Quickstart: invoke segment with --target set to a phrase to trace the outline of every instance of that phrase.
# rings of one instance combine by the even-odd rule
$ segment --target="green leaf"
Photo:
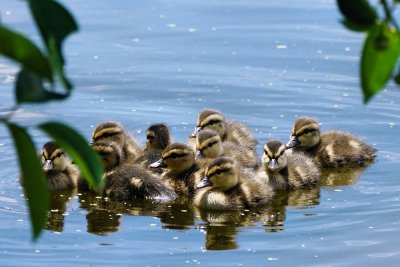
[[[358,24],[353,22],[346,19],[345,19],[341,21],[342,25],[349,30],[356,32],[364,32],[366,31],[374,25],[372,25]]]
[[[47,59],[35,45],[29,40],[23,36],[4,27],[0,26],[0,53],[9,58],[16,61],[21,64],[22,64],[24,68],[28,69],[37,75],[42,78],[46,78],[50,81],[53,81],[52,72],[50,65]]]
[[[44,131],[48,134],[62,147],[78,166],[82,174],[92,187],[99,188],[102,184],[103,171],[102,164],[100,158],[96,152],[90,147],[85,139],[77,132],[73,129],[66,125],[58,122],[48,122],[40,125],[39,124],[39,128]]]
[[[356,24],[366,25],[370,25],[375,23],[375,22],[378,17],[375,9],[371,6],[367,0],[337,0],[338,7],[343,16],[348,20]]]
[[[369,32],[363,47],[361,59],[361,83],[364,96],[364,101],[368,102],[372,96],[381,90],[391,76],[397,61],[400,54],[400,34],[397,30],[392,29],[386,24],[376,24]]]
[[[65,75],[63,67],[65,63],[62,52],[62,44],[65,38],[70,34],[78,30],[77,24],[72,15],[58,2],[51,0],[29,0],[29,2],[33,16],[38,26],[43,40],[46,45],[50,60],[56,71],[56,73],[67,90],[72,89],[72,86]]]
[[[30,71],[26,69],[22,69],[19,73],[17,77],[16,86],[15,90],[17,103],[40,103],[49,101],[54,100],[60,100],[64,99],[70,95],[68,94],[61,94],[54,92],[49,91],[44,88],[42,80],[34,74],[30,72]]]
[[[19,159],[20,168],[22,172],[22,177],[24,186],[25,194],[27,198],[30,214],[33,233],[33,239],[36,240],[44,227],[47,219],[47,215],[49,204],[49,196],[47,184],[33,143],[27,132],[22,128],[17,125],[9,123],[7,125],[14,140],[15,146]]]

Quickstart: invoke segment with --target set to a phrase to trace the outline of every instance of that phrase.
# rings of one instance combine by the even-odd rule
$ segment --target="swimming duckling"
[[[144,151],[146,161],[148,162],[147,166],[152,163],[160,159],[163,151],[166,147],[172,143],[170,132],[168,128],[165,124],[159,123],[161,124],[154,124],[149,127],[146,132],[146,147]]]
[[[209,109],[205,109],[199,113],[194,133],[188,136],[194,138],[199,131],[209,129],[213,130],[217,132],[221,138],[223,142],[228,141],[238,145],[255,151],[255,147],[257,143],[257,141],[249,129],[244,125],[240,123],[235,121],[225,120],[225,119],[221,112],[215,110]]]
[[[78,170],[75,165],[72,164],[70,159],[66,155],[61,147],[54,142],[47,142],[43,147],[41,157],[42,168],[44,172],[47,179],[48,183],[49,190],[59,190],[72,189],[77,187],[78,181],[80,175]]]
[[[205,163],[200,165],[208,164],[211,160],[222,156],[231,157],[235,159],[241,166],[245,168],[256,169],[258,166],[257,156],[254,150],[244,149],[244,148],[233,143],[228,141],[222,142],[221,138],[218,133],[213,130],[202,130],[197,134],[196,139],[196,159],[200,158],[200,161],[204,161]]]
[[[129,133],[125,131],[123,127],[120,123],[112,121],[107,121],[98,125],[94,130],[92,136],[92,144],[97,143],[109,143],[113,142],[120,146],[123,152],[124,157],[124,161],[122,163],[138,161],[143,155],[143,150],[140,146],[138,141],[133,138]]]
[[[206,176],[196,187],[200,189],[196,193],[194,200],[194,205],[200,208],[215,210],[228,210],[247,209],[259,205],[265,204],[269,202],[273,193],[272,189],[270,187],[259,184],[257,180],[251,178],[251,172],[241,172],[236,162],[232,159],[225,157],[215,159],[211,162],[206,171]],[[201,188],[208,187],[210,188],[201,189]]]
[[[375,157],[376,149],[365,143],[357,137],[353,135],[338,131],[331,131],[321,134],[319,124],[315,119],[307,117],[301,117],[296,120],[292,129],[291,138],[287,145],[287,148],[293,148],[293,152],[301,151],[312,157],[323,167],[361,166],[366,164],[372,162]]]
[[[136,197],[148,199],[169,200],[174,199],[176,195],[173,190],[166,185],[164,181],[139,166],[126,164],[122,165],[120,163],[123,159],[123,153],[118,144],[113,142],[111,143],[98,143],[93,145],[93,147],[99,154],[102,160],[105,172],[104,181],[105,186],[103,191],[104,195],[116,200],[129,200]]]
[[[166,168],[167,170],[162,176],[164,181],[166,181],[167,185],[175,189],[175,192],[179,194],[193,195],[195,191],[195,186],[196,182],[200,180],[198,177],[199,168],[197,163],[195,161],[195,154],[193,150],[188,145],[181,143],[175,143],[168,146],[162,153],[162,157],[159,161],[155,162],[150,165],[151,168]]]
[[[264,183],[268,183],[275,190],[280,189],[282,190],[301,187],[305,185],[314,184],[319,181],[321,173],[315,162],[309,157],[302,153],[286,153],[286,148],[284,144],[277,140],[269,140],[264,146],[264,151],[262,158],[263,172],[261,169],[257,174],[257,179],[264,180]]]

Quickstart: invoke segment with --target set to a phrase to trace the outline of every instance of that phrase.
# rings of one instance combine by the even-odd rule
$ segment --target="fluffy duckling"
[[[225,120],[225,119],[221,112],[214,110],[210,109],[206,109],[199,113],[194,133],[189,136],[194,138],[199,131],[209,129],[213,130],[217,132],[221,138],[223,142],[228,141],[233,143],[255,151],[255,147],[257,143],[257,141],[249,129],[244,125],[240,123],[235,121]]]
[[[206,176],[196,187],[200,189],[196,193],[194,200],[194,205],[200,208],[212,210],[230,210],[245,209],[264,204],[269,202],[273,193],[272,189],[270,187],[259,184],[256,179],[251,179],[251,173],[240,172],[239,166],[237,164],[234,160],[226,157],[220,157],[211,162],[206,171]]]
[[[309,157],[302,153],[286,153],[286,148],[284,144],[277,140],[269,140],[264,146],[264,151],[262,158],[263,171],[259,171],[257,176],[259,180],[264,180],[264,183],[268,183],[275,190],[282,190],[301,187],[305,185],[314,184],[319,181],[321,174],[317,164]]]
[[[72,189],[77,187],[78,181],[80,174],[76,166],[72,164],[70,159],[66,155],[61,147],[54,142],[47,142],[43,147],[41,157],[42,168],[47,178],[49,190],[59,190]]]
[[[163,150],[172,143],[170,132],[168,128],[165,124],[160,123],[158,124],[154,124],[149,127],[146,132],[146,147],[144,151],[146,160],[149,164],[154,162],[160,159],[162,155]]]
[[[338,131],[331,131],[321,134],[319,124],[315,119],[307,117],[301,117],[296,120],[292,129],[291,138],[287,145],[287,148],[293,148],[293,152],[302,151],[314,158],[323,167],[361,166],[366,164],[372,162],[375,157],[376,150],[371,146],[365,143],[357,137],[353,135]]]
[[[138,197],[148,199],[169,200],[174,199],[176,195],[173,190],[166,185],[160,178],[152,174],[146,170],[138,166],[125,164],[124,166],[119,163],[123,160],[123,153],[118,144],[113,142],[111,143],[100,143],[94,144],[93,148],[98,152],[102,160],[105,173],[104,182],[105,186],[103,191],[104,195],[116,200],[129,200]]]
[[[174,188],[176,193],[180,194],[193,195],[195,191],[195,186],[196,182],[200,180],[198,177],[199,168],[195,160],[195,154],[192,148],[187,145],[182,143],[175,143],[168,146],[162,153],[162,157],[159,161],[155,162],[150,165],[151,168],[164,168],[168,170],[162,175],[163,179],[170,187]]]
[[[200,159],[201,162],[204,161],[203,165],[208,163],[212,160],[221,156],[230,157],[234,158],[242,167],[252,169],[256,169],[258,166],[257,156],[254,150],[249,150],[235,144],[231,142],[227,141],[223,143],[218,133],[213,130],[203,130],[198,133],[196,137],[196,159]]]
[[[92,144],[99,143],[109,143],[113,142],[119,146],[120,146],[123,152],[124,160],[125,161],[121,163],[129,162],[133,162],[143,157],[143,150],[140,146],[137,140],[134,139],[129,133],[125,131],[123,127],[120,123],[112,121],[107,121],[98,125],[94,130],[92,136]]]

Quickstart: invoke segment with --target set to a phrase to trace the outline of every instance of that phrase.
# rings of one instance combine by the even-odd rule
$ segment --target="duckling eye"
[[[147,138],[149,140],[153,140],[154,138],[154,136],[148,135]]]
[[[209,121],[208,125],[213,125],[220,122],[219,120],[213,120]]]
[[[222,170],[217,170],[217,172],[216,170],[214,174],[218,175],[222,173]]]
[[[170,158],[176,158],[180,156],[176,153],[172,153],[169,157]]]
[[[57,158],[61,157],[64,153],[65,152],[60,152],[54,157]]]

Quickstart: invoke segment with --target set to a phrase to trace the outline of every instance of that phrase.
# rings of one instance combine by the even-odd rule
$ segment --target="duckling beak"
[[[162,158],[161,159],[157,161],[152,163],[149,167],[152,168],[166,168],[167,166]]]
[[[290,140],[286,145],[286,147],[287,149],[295,147],[301,144],[300,143],[298,140],[297,136],[292,136]]]
[[[46,173],[50,171],[54,168],[53,162],[50,160],[45,160],[47,161],[43,164],[42,168],[45,173]]]
[[[201,127],[195,127],[195,129],[193,133],[189,135],[189,138],[194,138],[198,135],[197,134],[201,129]]]
[[[201,182],[196,185],[196,187],[197,189],[206,187],[211,186],[212,186],[212,184],[209,180],[208,177],[205,177]]]
[[[273,172],[275,172],[276,171],[278,167],[278,163],[277,163],[276,159],[271,159],[268,165],[268,169]]]
[[[202,152],[200,150],[196,150],[195,159],[196,160],[202,158],[203,156]]]

